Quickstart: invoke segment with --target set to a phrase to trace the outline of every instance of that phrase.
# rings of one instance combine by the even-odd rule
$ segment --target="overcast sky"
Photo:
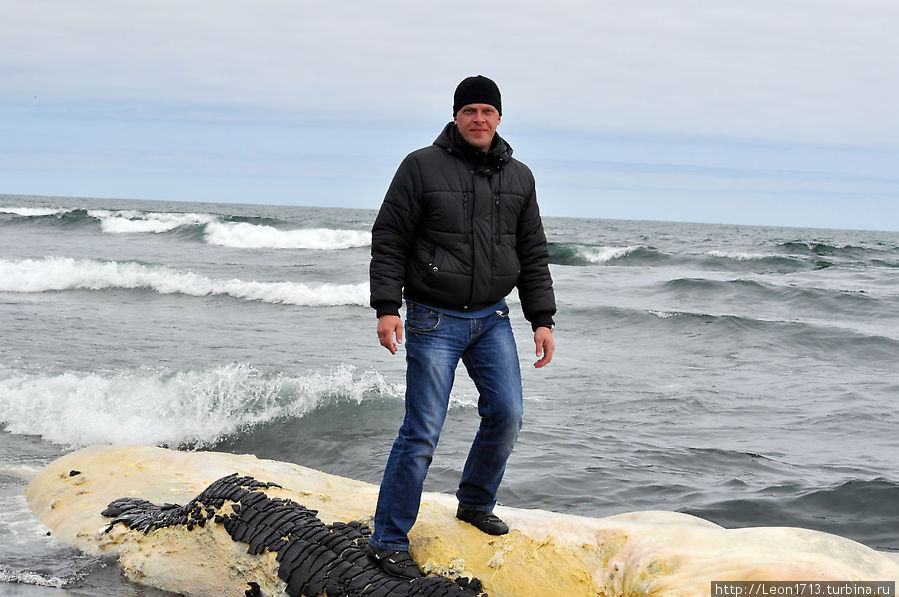
[[[603,0],[542,2],[242,1],[0,0],[0,193],[335,206],[377,208],[398,163],[407,152],[431,142],[451,115],[453,88],[465,76],[482,73],[496,80],[503,93],[503,119],[499,131],[536,174],[542,211],[549,215],[899,230],[899,3],[895,0]]]

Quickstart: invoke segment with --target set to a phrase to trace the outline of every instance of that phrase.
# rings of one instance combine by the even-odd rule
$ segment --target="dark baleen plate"
[[[222,525],[233,540],[247,544],[250,554],[277,553],[278,577],[286,582],[289,597],[461,597],[485,596],[479,579],[462,578],[455,580],[440,576],[430,576],[409,581],[387,575],[364,553],[371,530],[359,521],[341,522],[325,525],[317,516],[317,512],[288,499],[268,497],[264,490],[281,486],[234,473],[214,482],[186,505],[168,504],[158,506],[140,498],[127,497],[114,500],[101,514],[113,519],[106,532],[118,524],[147,533],[162,527],[183,526],[188,531],[209,524]],[[248,582],[247,597],[258,597],[262,594],[257,582]],[[232,503],[225,509],[226,501]]]

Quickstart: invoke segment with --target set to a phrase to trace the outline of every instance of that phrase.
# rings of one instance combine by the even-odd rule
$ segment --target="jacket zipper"
[[[493,197],[494,201],[494,207],[493,212],[495,227],[495,231],[494,229],[495,236],[494,240],[496,244],[500,244],[500,230],[499,209],[499,205],[500,201],[499,194],[494,193]]]
[[[473,235],[475,200],[477,196],[477,175],[472,168],[470,171],[473,191],[470,199],[468,193],[463,194],[466,200],[471,199],[467,202],[470,207],[471,214],[466,219],[466,230],[469,230],[469,241],[471,244],[471,280],[470,291],[466,306],[472,304],[475,295],[476,277],[476,273],[478,263],[476,245]]]
[[[471,242],[471,229],[472,225],[471,208],[471,204],[469,195],[466,191],[463,195],[463,242],[466,244]]]

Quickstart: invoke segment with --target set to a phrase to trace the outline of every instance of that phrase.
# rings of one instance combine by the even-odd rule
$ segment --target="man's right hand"
[[[397,350],[397,344],[403,343],[403,326],[400,317],[396,315],[383,315],[378,319],[377,332],[380,344],[389,350],[392,354],[396,354]]]

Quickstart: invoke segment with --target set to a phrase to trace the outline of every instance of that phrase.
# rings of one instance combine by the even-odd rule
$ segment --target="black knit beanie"
[[[482,103],[490,105],[496,108],[499,114],[502,115],[501,97],[499,89],[495,82],[488,78],[481,75],[468,77],[460,82],[455,91],[454,95],[453,116],[463,107],[470,104]]]

